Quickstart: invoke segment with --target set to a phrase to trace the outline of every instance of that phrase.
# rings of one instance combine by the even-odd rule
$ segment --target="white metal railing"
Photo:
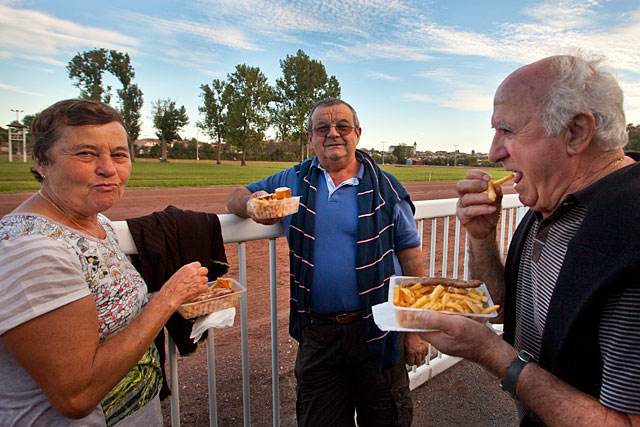
[[[460,258],[462,258],[462,274],[464,279],[468,279],[468,242],[458,219],[454,217],[455,227],[451,230],[450,219],[455,213],[457,199],[441,199],[437,200],[413,202],[416,207],[415,217],[424,253],[425,244],[423,240],[425,234],[429,234],[429,275],[458,278],[460,268]],[[276,239],[284,236],[284,232],[280,224],[266,226],[231,215],[219,215],[224,243],[238,243],[239,257],[239,282],[246,287],[247,266],[246,261],[246,242],[269,239],[272,372],[273,415],[273,426],[280,426],[279,403],[278,351],[276,273]],[[501,221],[499,227],[499,244],[500,252],[503,257],[516,227],[526,210],[519,201],[516,195],[507,195],[503,197]],[[240,300],[241,343],[244,426],[250,426],[249,368],[248,363],[248,324],[246,292]],[[458,362],[460,358],[449,356],[438,352],[437,358],[432,359],[428,356],[422,365],[412,367],[409,373],[411,390]],[[168,346],[169,382],[172,391],[171,402],[171,413],[172,425],[178,427],[180,423],[177,360],[175,345],[169,336]],[[217,426],[217,414],[215,384],[214,330],[210,328],[207,346],[207,359],[209,383],[209,403],[210,425]],[[125,221],[115,221],[114,226],[118,235],[120,245],[126,254],[137,254],[137,249]],[[438,249],[442,249],[440,272],[436,270],[436,264]],[[431,219],[431,225],[429,232],[425,233],[423,221]],[[442,244],[438,245],[438,234],[442,239]],[[449,263],[449,251],[453,259]],[[461,255],[460,248],[463,243],[464,247]],[[442,222],[442,228],[438,227],[438,222]],[[288,272],[288,266],[283,266],[284,270]]]

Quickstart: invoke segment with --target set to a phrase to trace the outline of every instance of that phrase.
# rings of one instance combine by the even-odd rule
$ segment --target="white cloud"
[[[427,79],[445,82],[452,82],[461,78],[460,73],[456,70],[451,69],[447,68],[435,68],[418,73],[417,76]]]
[[[343,61],[363,59],[384,59],[410,61],[426,61],[431,59],[432,57],[426,54],[421,48],[405,45],[398,43],[376,43],[372,42],[348,44],[346,43],[341,44],[328,42],[325,42],[324,45],[334,48],[326,52],[325,57]]]
[[[480,92],[469,90],[460,90],[449,94],[438,103],[443,106],[469,112],[474,112],[491,111],[493,107],[493,96],[484,94]]]
[[[589,6],[597,7],[599,5],[597,1],[572,0],[564,1],[546,1],[526,9],[523,12],[545,24],[556,27],[569,28],[577,28],[584,27],[591,24],[595,13]]]
[[[225,23],[221,23],[203,22],[191,20],[177,19],[166,19],[153,16],[125,11],[121,11],[117,14],[122,18],[144,28],[143,34],[160,35],[162,36],[154,42],[163,45],[178,44],[175,39],[185,36],[200,42],[196,44],[227,46],[233,49],[250,50],[259,50],[258,46],[248,41],[245,32],[241,29]]]
[[[3,49],[15,56],[22,56],[28,59],[60,66],[61,62],[55,59],[56,55],[63,54],[97,46],[131,52],[135,52],[135,46],[139,45],[135,38],[125,36],[117,32],[78,24],[71,21],[57,18],[39,11],[13,8],[0,4],[0,40],[3,40]],[[20,52],[29,52],[29,55],[25,55]]]
[[[603,30],[594,27],[594,18],[598,15],[592,8],[600,8],[596,1],[569,1],[556,4],[546,3],[524,11],[536,18],[540,22],[506,22],[496,31],[485,34],[430,22],[410,21],[404,23],[412,29],[407,33],[405,40],[408,46],[423,46],[423,52],[430,54],[437,52],[462,56],[479,56],[503,62],[528,63],[547,56],[566,52],[573,49],[580,48],[589,51],[604,53],[615,67],[640,73],[640,12],[636,11],[614,17],[617,25]],[[575,16],[573,20],[568,16]]]
[[[399,76],[394,76],[379,72],[370,71],[366,73],[367,77],[373,80],[387,80],[394,81],[399,80]]]
[[[626,120],[629,123],[640,124],[640,81],[636,80],[632,80],[620,79],[620,85],[624,92],[624,100]]]
[[[26,91],[22,89],[19,87],[0,83],[0,89],[2,89],[22,94],[27,95],[29,95],[41,97],[45,97],[47,95],[38,92],[34,92]]]
[[[408,93],[403,95],[403,99],[404,98],[408,100],[426,103],[432,103],[436,102],[433,98],[428,95],[424,94],[418,94],[414,93],[410,94]]]

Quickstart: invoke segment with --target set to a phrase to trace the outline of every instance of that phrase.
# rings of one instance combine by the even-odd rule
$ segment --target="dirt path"
[[[484,370],[471,363],[464,361],[412,392],[414,403],[414,426],[501,426],[516,425],[515,410],[512,402],[499,388],[498,381]],[[246,248],[248,269],[247,276],[248,289],[250,385],[251,391],[251,425],[256,426],[269,426],[273,424],[272,418],[270,308],[268,274],[268,242],[248,242]],[[104,213],[114,221],[145,215],[172,205],[180,208],[221,214],[225,212],[226,200],[232,188],[228,187],[148,190],[127,190],[117,205]],[[232,328],[217,331],[214,338],[216,351],[218,422],[220,426],[242,426],[243,422],[240,330],[238,317]],[[280,394],[280,417],[282,426],[295,426],[295,383],[293,368],[297,345],[288,335],[288,266],[287,247],[284,239],[277,239],[278,343]],[[178,359],[181,409],[181,422],[183,426],[209,426],[206,356],[206,348],[201,345],[194,355]],[[433,182],[429,183],[406,183],[405,186],[415,201],[457,197],[454,183]],[[0,194],[0,216],[11,211],[31,194]],[[238,277],[238,244],[224,245],[232,268],[229,276]],[[162,403],[166,426],[170,425],[170,410],[168,402]],[[513,193],[511,188],[505,192]]]

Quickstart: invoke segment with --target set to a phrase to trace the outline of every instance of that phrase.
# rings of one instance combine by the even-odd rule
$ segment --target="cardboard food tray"
[[[246,290],[241,284],[234,279],[231,279],[234,292],[232,293],[200,301],[183,304],[178,308],[177,312],[181,314],[185,318],[190,318],[197,317],[212,313],[233,307],[238,307],[241,296]],[[206,283],[210,286],[215,283],[215,281]]]
[[[251,201],[250,203],[257,218],[262,219],[278,218],[297,213],[299,206],[300,195],[294,197],[277,200],[271,200]]]
[[[390,279],[388,301],[393,307],[398,324],[403,328],[414,329],[425,329],[426,325],[425,323],[428,310],[424,309],[404,307],[400,307],[393,304],[393,292],[395,285],[406,287],[420,282],[426,279],[421,277],[399,276],[395,276]],[[497,311],[487,314],[462,313],[447,311],[438,311],[442,313],[461,315],[479,320],[487,320],[498,316]],[[482,304],[484,309],[494,304],[485,284],[484,283],[475,289],[479,291],[484,291],[488,301]]]

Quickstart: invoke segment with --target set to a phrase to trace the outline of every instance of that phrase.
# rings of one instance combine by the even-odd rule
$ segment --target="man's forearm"
[[[478,240],[471,238],[469,239],[470,247],[470,263],[471,277],[475,279],[482,280],[487,286],[494,302],[502,306],[504,305],[505,291],[505,272],[503,263],[499,254],[496,242],[496,234],[495,230],[486,239]]]
[[[517,384],[517,396],[548,426],[593,426],[597,425],[618,426],[635,426],[640,425],[640,415],[628,415],[605,407],[597,399],[570,386],[536,364],[532,363],[525,367]]]
[[[252,193],[245,187],[236,187],[231,193],[228,199],[227,204],[227,211],[243,218],[248,218],[249,216],[247,212],[247,202],[251,196]]]
[[[422,255],[422,251],[420,247],[414,247],[401,250],[396,253],[397,257],[402,269],[402,274],[408,276],[415,276],[420,277],[426,275]]]

